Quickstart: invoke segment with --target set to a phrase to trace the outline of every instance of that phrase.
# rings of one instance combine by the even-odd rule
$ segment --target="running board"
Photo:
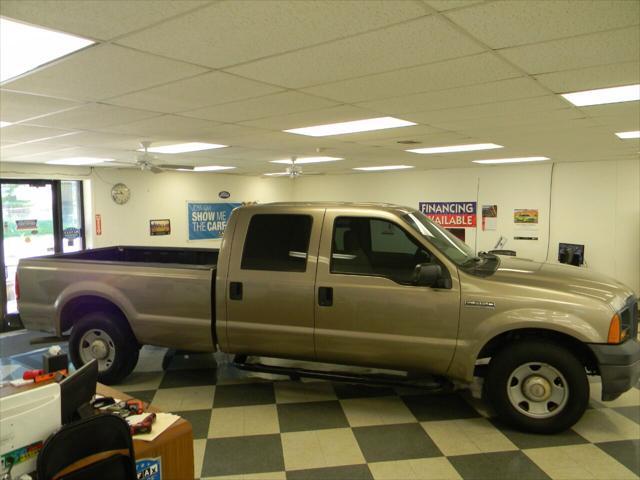
[[[48,336],[35,338],[30,340],[30,344],[33,345],[53,343],[64,342],[68,342],[70,335],[63,335],[59,336]]]
[[[345,372],[336,372],[324,371],[268,365],[257,363],[246,362],[246,357],[243,355],[237,355],[232,364],[241,370],[287,376],[294,380],[304,377],[338,382],[393,387],[399,387],[418,388],[426,391],[437,392],[453,391],[453,384],[445,379],[435,377],[419,378],[411,378],[388,375],[362,374],[352,374]]]

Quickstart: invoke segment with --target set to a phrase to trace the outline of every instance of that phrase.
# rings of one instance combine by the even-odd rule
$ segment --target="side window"
[[[380,219],[360,217],[340,217],[335,220],[333,234],[331,266],[331,273],[370,275],[387,277],[399,283],[407,284],[412,282],[415,267],[419,263],[427,263],[434,260],[431,254],[399,226],[392,222]]]
[[[251,218],[245,241],[241,263],[241,268],[247,270],[259,270],[301,272],[306,270],[307,257],[312,224],[312,218],[306,215],[270,214],[258,214]]]

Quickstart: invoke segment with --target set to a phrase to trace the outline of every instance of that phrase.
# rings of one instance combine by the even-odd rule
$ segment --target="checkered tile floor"
[[[320,381],[296,382],[280,377],[242,372],[229,365],[227,356],[198,355],[174,358],[166,372],[160,368],[165,349],[144,347],[137,370],[117,388],[189,420],[193,424],[196,476],[200,478],[257,479],[519,479],[637,479],[640,472],[640,389],[634,388],[616,401],[604,404],[599,401],[600,384],[592,383],[592,402],[583,419],[569,431],[551,436],[530,435],[511,430],[487,414],[485,408],[465,392],[436,395],[413,389],[376,388]],[[0,365],[2,376],[15,376],[26,366],[40,361],[40,353],[3,359]]]

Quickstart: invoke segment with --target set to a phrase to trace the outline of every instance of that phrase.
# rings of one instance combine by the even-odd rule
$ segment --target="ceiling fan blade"
[[[157,165],[158,168],[168,170],[194,170],[193,166],[186,165],[170,164],[160,164],[162,165]]]
[[[324,175],[327,173],[321,172],[308,172],[304,171],[306,172],[301,172],[302,177],[303,176],[314,175]]]
[[[150,171],[155,174],[163,173],[164,171],[163,169],[153,165],[150,165],[149,168]]]

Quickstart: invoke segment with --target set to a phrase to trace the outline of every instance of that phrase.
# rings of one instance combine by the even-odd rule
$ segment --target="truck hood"
[[[491,276],[492,280],[523,284],[537,288],[553,290],[601,301],[611,305],[614,310],[620,310],[624,305],[627,298],[635,293],[628,287],[612,278],[585,268],[562,264],[537,262],[531,260],[505,256],[500,256],[500,263],[495,273]]]

